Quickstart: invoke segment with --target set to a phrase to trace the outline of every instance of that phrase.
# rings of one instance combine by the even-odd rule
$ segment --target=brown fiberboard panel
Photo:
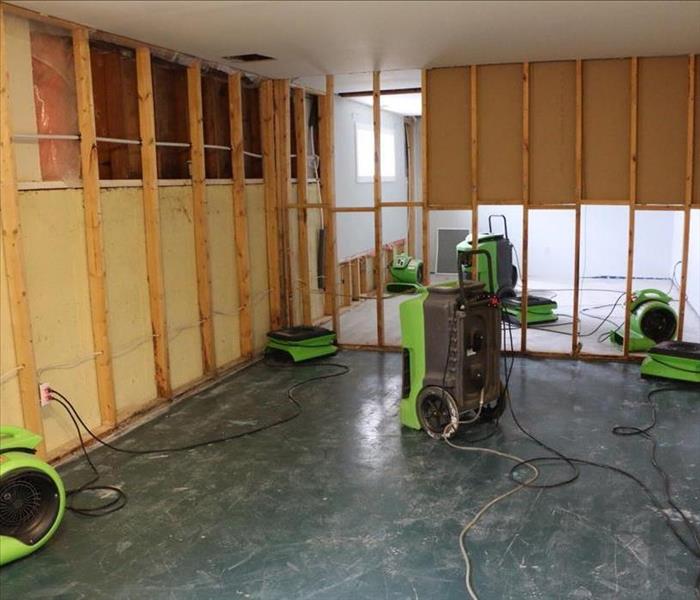
[[[630,61],[625,59],[583,61],[583,198],[598,200],[626,200],[629,195],[629,122],[630,100],[629,87]]]
[[[522,64],[478,66],[477,75],[478,88],[477,92],[478,156],[478,195],[480,203],[522,199]]]
[[[471,199],[469,95],[470,91],[468,67],[430,69],[427,74],[428,148],[428,199],[431,206],[468,206]]]
[[[687,121],[687,57],[639,58],[638,125],[638,159],[637,202],[644,204],[682,204],[684,199]]]
[[[531,185],[530,204],[568,204],[574,202],[575,190],[575,86],[576,72],[575,61],[536,63],[531,65],[530,92],[530,178]]]

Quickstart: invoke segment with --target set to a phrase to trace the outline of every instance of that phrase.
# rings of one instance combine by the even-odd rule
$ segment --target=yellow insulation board
[[[155,372],[146,261],[144,219],[141,188],[114,188],[101,191],[106,279],[108,302],[108,326],[112,351],[116,402],[118,417],[122,418],[137,411],[156,398]]]
[[[212,291],[215,349],[217,366],[222,366],[230,363],[240,357],[238,288],[233,213],[232,184],[207,185],[207,197],[210,271]]]
[[[26,192],[19,193],[20,215],[23,231],[26,282],[33,333],[34,350],[40,382],[48,383],[70,399],[89,426],[98,426],[101,421],[98,404],[88,284],[82,190],[63,189]],[[42,410],[48,452],[76,438],[73,425],[60,405],[54,403]]]
[[[0,387],[0,422],[4,425],[23,426],[23,420],[17,375],[18,371],[13,342],[11,317],[9,309],[9,299],[3,249],[0,243]]]
[[[192,189],[188,187],[161,187],[159,191],[164,285],[169,344],[171,381],[173,388],[178,389],[200,378],[203,373],[195,256]]]
[[[266,226],[263,185],[246,185],[246,199],[248,226],[250,266],[250,277],[252,313],[253,347],[255,352],[261,352],[266,342],[266,335],[269,330],[269,290],[267,270]]]

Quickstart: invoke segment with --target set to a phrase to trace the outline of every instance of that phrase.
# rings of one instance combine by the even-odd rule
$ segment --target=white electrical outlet
[[[51,400],[51,389],[49,385],[45,383],[41,383],[39,386],[40,394],[40,404],[42,407],[50,405]]]

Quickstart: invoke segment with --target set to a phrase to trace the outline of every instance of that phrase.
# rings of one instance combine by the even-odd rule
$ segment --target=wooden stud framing
[[[275,158],[276,163],[277,191],[276,207],[281,246],[279,260],[282,267],[282,316],[284,325],[291,325],[293,321],[293,299],[295,286],[292,280],[290,231],[289,222],[289,215],[286,207],[289,202],[291,183],[290,111],[290,92],[289,79],[278,79],[273,81]]]
[[[416,219],[415,216],[415,149],[414,145],[415,127],[415,121],[411,120],[406,122],[404,127],[406,139],[407,163],[407,200],[410,204],[407,208],[407,253],[411,256],[415,256]],[[386,206],[385,202],[382,206]]]
[[[304,90],[300,88],[293,88],[293,100],[296,143],[297,199],[298,206],[297,213],[298,241],[298,262],[302,311],[302,324],[311,324],[311,294],[309,280],[309,269],[307,211],[305,207],[308,201],[307,195],[308,177],[307,171],[308,167],[307,150],[307,125]]]
[[[636,57],[630,59],[630,134],[629,181],[629,210],[628,233],[628,249],[626,283],[626,293],[623,344],[623,353],[625,357],[629,357],[629,343],[630,323],[628,308],[631,304],[634,254],[635,230],[635,209],[637,193],[637,129],[638,121],[637,117],[638,105],[638,62]]]
[[[242,358],[251,358],[253,353],[250,278],[250,270],[245,189],[245,170],[242,107],[241,73],[229,75],[228,82],[229,108],[233,185],[232,187],[233,201],[234,234],[237,279],[239,306],[239,324],[240,350]]]
[[[189,114],[191,174],[193,198],[193,212],[195,247],[195,257],[197,272],[197,287],[203,364],[205,374],[216,372],[216,365],[212,314],[211,281],[209,263],[207,205],[206,196],[201,80],[201,67],[196,63],[187,68],[188,108]]]
[[[472,65],[469,70],[470,80],[470,131],[471,135],[470,144],[471,148],[470,157],[471,181],[471,209],[472,213],[471,220],[472,250],[478,249],[478,137],[477,92],[477,65]],[[478,261],[475,256],[472,262],[472,279],[478,280]]]
[[[681,341],[684,337],[684,326],[686,303],[688,273],[691,208],[693,197],[693,173],[694,145],[695,92],[695,55],[689,55],[688,60],[688,89],[687,122],[686,167],[684,198],[684,219],[682,249],[678,331],[678,337]]]
[[[373,185],[375,210],[374,215],[374,245],[376,259],[382,264],[382,210],[381,206],[382,198],[381,159],[381,137],[380,72],[376,70],[373,74],[373,122],[374,144],[374,170]],[[384,315],[383,288],[384,272],[383,268],[376,268],[375,273],[377,330],[377,345],[384,346]]]
[[[352,293],[352,300],[355,301],[360,299],[361,293],[360,287],[361,277],[360,258],[355,258],[350,261],[351,267]]]
[[[319,106],[320,160],[320,170],[322,201],[324,208],[323,212],[325,235],[325,296],[324,303],[326,315],[331,313],[333,328],[340,338],[340,323],[336,290],[337,269],[336,262],[336,227],[335,212],[334,135],[334,80],[332,75],[327,75],[326,80],[326,95],[320,98]]]
[[[582,166],[583,134],[583,119],[582,108],[583,104],[582,73],[582,60],[576,60],[576,111],[575,164],[575,199],[576,203],[575,212],[574,261],[573,305],[572,340],[571,355],[577,355],[579,351],[578,331],[579,327],[580,250],[581,232],[581,207],[583,176]]]
[[[142,184],[147,274],[149,293],[149,303],[154,355],[156,387],[158,396],[162,398],[170,398],[172,391],[170,376],[169,351],[161,247],[160,215],[155,130],[154,103],[150,52],[147,47],[136,48],[136,59],[139,123],[141,142]]]
[[[17,188],[16,173],[9,108],[9,98],[4,10],[4,5],[0,5],[0,217],[2,229],[2,241],[9,300],[9,311],[11,319],[15,356],[19,369],[17,374],[24,427],[43,437],[43,424],[38,397],[38,384],[33,344],[32,328],[24,272],[24,260]],[[37,451],[42,458],[46,456],[45,443],[42,441]]]
[[[521,333],[521,352],[526,352],[527,346],[527,325],[528,291],[529,219],[530,182],[529,173],[530,166],[529,151],[530,92],[529,87],[529,63],[524,62],[522,68],[523,119],[522,124],[523,139],[522,144],[522,192],[523,214],[523,237],[521,285],[521,312],[522,316]]]
[[[89,36],[86,29],[81,28],[73,30],[73,47],[75,68],[80,148],[88,274],[93,340],[94,345],[98,399],[102,423],[110,427],[116,425],[116,411],[113,376],[107,317],[107,299],[100,198],[99,173],[90,58]]]
[[[429,115],[427,98],[429,93],[428,88],[428,79],[427,70],[423,69],[421,73],[421,99],[422,107],[421,130],[421,159],[422,209],[421,213],[422,241],[421,239],[422,251],[422,258],[424,265],[424,281],[427,286],[430,282],[430,258],[429,254],[430,240],[430,220],[428,196],[429,192],[428,172],[428,162],[429,158],[428,139]]]
[[[342,306],[350,306],[352,303],[352,270],[350,261],[341,262],[339,266],[341,277],[341,284]]]
[[[280,284],[281,276],[279,258],[279,231],[277,201],[277,181],[274,136],[274,112],[273,81],[267,80],[262,83],[260,88],[262,153],[266,220],[266,233],[268,265],[268,277],[270,324],[271,329],[278,329],[282,323],[281,291]]]

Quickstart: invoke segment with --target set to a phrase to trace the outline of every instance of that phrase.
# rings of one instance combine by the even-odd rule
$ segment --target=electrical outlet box
[[[39,387],[40,393],[40,403],[42,407],[50,405],[51,400],[51,389],[49,385],[45,383],[41,383]]]

